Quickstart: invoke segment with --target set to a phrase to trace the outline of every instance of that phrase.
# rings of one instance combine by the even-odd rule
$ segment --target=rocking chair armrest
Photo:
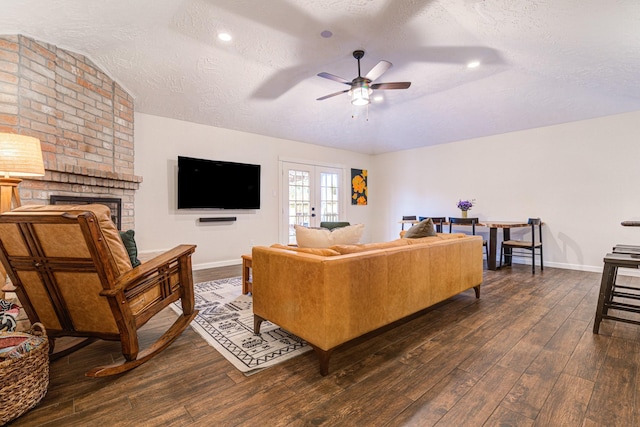
[[[156,274],[162,267],[167,266],[183,257],[189,256],[195,252],[196,245],[180,245],[147,261],[134,268],[121,276],[116,283],[113,289],[100,291],[100,294],[104,296],[114,296],[130,287],[134,283],[139,282],[145,278]]]

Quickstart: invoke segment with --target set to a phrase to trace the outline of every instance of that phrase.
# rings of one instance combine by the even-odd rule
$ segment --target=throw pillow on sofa
[[[404,234],[403,238],[420,238],[425,237],[436,236],[435,228],[431,217],[424,220],[413,226]]]
[[[337,228],[332,231],[321,228],[312,228],[296,225],[294,227],[296,231],[296,237],[297,245],[302,248],[327,248],[334,245],[341,244],[355,244],[359,243],[364,231],[364,224],[357,224],[348,226]]]
[[[360,243],[364,230],[364,224],[356,224],[348,226],[333,229],[331,233],[332,245],[339,244],[356,244]]]
[[[294,225],[296,233],[296,242],[299,248],[325,248],[331,246],[331,231],[323,228],[311,228],[298,225]]]

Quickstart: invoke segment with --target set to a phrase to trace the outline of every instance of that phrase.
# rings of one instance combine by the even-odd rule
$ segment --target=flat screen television
[[[177,181],[178,193],[178,209],[260,209],[260,191],[261,169],[260,165],[201,159],[178,156],[178,177]]]

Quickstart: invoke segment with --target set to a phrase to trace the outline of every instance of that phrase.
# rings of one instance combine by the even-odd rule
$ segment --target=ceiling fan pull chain
[[[352,106],[352,119],[356,119],[363,114],[362,108],[363,109],[364,108],[365,121],[369,122],[369,106],[368,104],[365,106]]]

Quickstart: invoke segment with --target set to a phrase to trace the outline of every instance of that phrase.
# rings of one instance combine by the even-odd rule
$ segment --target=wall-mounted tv
[[[178,209],[260,209],[260,191],[261,165],[237,163],[178,156],[178,177],[177,181],[178,193]]]

